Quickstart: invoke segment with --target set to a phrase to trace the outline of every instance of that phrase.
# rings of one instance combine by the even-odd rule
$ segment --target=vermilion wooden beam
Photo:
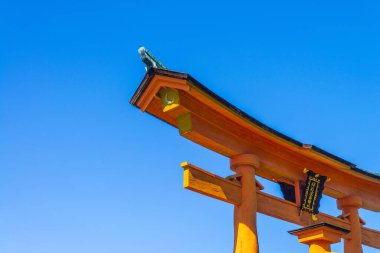
[[[253,154],[260,158],[260,165],[255,170],[255,174],[270,180],[286,182],[293,185],[305,179],[302,169],[307,168],[332,179],[325,186],[323,193],[339,200],[351,196],[359,197],[362,202],[362,208],[374,211],[380,212],[380,178],[375,174],[361,170],[351,163],[319,148],[303,144],[263,124],[213,93],[189,75],[168,70],[161,70],[152,68],[146,75],[131,100],[132,104],[177,128],[182,136],[206,148],[216,152],[229,158],[242,154]],[[193,170],[189,170],[187,175],[188,181],[187,188],[230,203],[239,203],[240,194],[232,188],[238,187],[240,193],[239,184],[231,186],[216,176],[210,177],[220,183],[212,183],[211,179],[202,180],[204,174],[211,175],[204,171],[198,174]],[[314,224],[309,215],[298,216],[298,207],[293,203],[259,192],[257,197],[259,212],[304,226]],[[356,234],[361,234],[363,244],[374,247],[380,248],[380,232],[361,227]],[[348,221],[335,218],[324,214],[319,214],[319,220],[343,226],[354,225]],[[299,195],[296,201],[300,201]]]
[[[241,185],[237,182],[233,182],[206,171],[192,164],[185,162],[180,165],[184,168],[184,187],[188,189],[235,205],[239,205],[241,200]],[[346,229],[350,229],[350,222],[322,213],[318,213],[318,221],[316,222],[312,220],[311,215],[304,213],[299,217],[299,209],[296,204],[271,195],[263,192],[257,191],[257,204],[258,212],[270,216],[302,226],[308,226],[317,223],[324,222]],[[380,232],[375,230],[362,227],[362,241],[364,245],[380,249]]]
[[[363,208],[379,212],[380,208],[379,194],[380,190],[380,182],[378,178],[356,168],[352,164],[322,150],[314,148],[310,145],[304,145],[269,128],[220,98],[186,74],[165,70],[156,70],[152,69],[145,77],[131,101],[137,107],[178,128],[182,136],[198,144],[227,157],[231,157],[238,154],[254,154],[260,157],[261,166],[254,173],[269,180],[274,179],[292,184],[297,181],[304,180],[303,169],[307,168],[333,179],[325,185],[324,194],[339,199],[351,195],[359,196],[363,202]]]

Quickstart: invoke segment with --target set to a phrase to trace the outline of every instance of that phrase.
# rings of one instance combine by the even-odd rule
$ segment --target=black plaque
[[[319,212],[318,210],[320,205],[320,201],[322,197],[322,193],[324,188],[324,184],[327,179],[327,177],[315,173],[309,170],[307,173],[307,179],[305,185],[303,189],[301,207],[299,208],[303,211],[306,211],[314,215],[318,214]]]

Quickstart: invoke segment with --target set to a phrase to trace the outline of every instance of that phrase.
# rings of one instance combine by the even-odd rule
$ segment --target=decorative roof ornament
[[[169,69],[166,67],[159,61],[144,47],[140,47],[138,50],[139,53],[142,61],[146,64],[146,66],[145,68],[147,72],[150,68],[167,69]]]

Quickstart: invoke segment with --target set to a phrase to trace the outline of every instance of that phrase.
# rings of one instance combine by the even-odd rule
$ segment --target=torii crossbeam
[[[303,226],[308,226],[321,221],[351,232],[344,236],[345,253],[362,253],[362,244],[380,249],[380,232],[364,227],[358,212],[359,208],[380,212],[380,176],[360,169],[351,163],[314,146],[301,143],[267,126],[248,115],[218,96],[189,75],[164,69],[150,68],[131,100],[131,104],[177,128],[181,136],[229,158],[231,162],[231,169],[241,178],[234,182],[224,179],[188,163],[181,164],[184,169],[184,184],[186,188],[235,205],[235,253],[253,253],[258,251],[256,224],[256,211],[264,214]],[[337,199],[337,207],[342,210],[342,216],[338,218],[322,213],[318,213],[318,221],[313,220],[306,212],[299,216],[300,186],[305,179],[304,168],[311,169],[315,172],[332,179],[325,184],[323,193]],[[296,203],[261,192],[254,175],[290,185],[294,190]]]

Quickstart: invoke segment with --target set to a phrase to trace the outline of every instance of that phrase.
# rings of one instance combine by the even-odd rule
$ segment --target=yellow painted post
[[[257,156],[249,154],[243,154],[232,157],[230,161],[231,169],[241,176],[242,194],[241,204],[239,206],[235,206],[234,211],[234,253],[258,253],[259,249],[257,231],[256,223],[257,201],[256,191],[255,172],[255,168],[259,168],[259,159]]]
[[[331,247],[329,243],[325,242],[314,242],[309,245],[309,253],[327,253],[331,252]]]
[[[298,242],[309,245],[309,253],[331,253],[331,245],[340,241],[343,235],[348,233],[350,231],[327,223],[321,223],[298,229],[287,232],[298,237]]]

